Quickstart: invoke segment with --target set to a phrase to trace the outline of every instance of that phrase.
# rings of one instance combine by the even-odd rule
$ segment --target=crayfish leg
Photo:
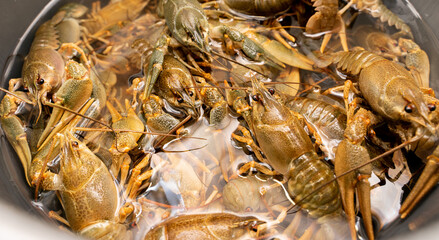
[[[355,228],[355,220],[356,212],[355,214],[354,193],[354,186],[348,177],[349,176],[346,176],[342,178],[337,179],[340,187],[340,191],[342,198],[345,213],[346,213],[348,219],[351,236],[352,239],[357,239],[357,236]]]
[[[78,113],[76,114],[66,111],[70,108],[66,108],[61,105],[53,104],[51,106],[55,107],[47,125],[38,142],[37,146],[39,150],[43,148],[57,133],[59,133],[68,128],[77,125],[78,119],[74,120],[77,115],[84,115],[85,113],[90,107],[94,101],[94,99],[89,99],[80,108]]]
[[[70,226],[67,220],[59,215],[59,214],[54,211],[49,211],[48,216],[49,214],[49,217],[54,219],[64,224],[69,227],[70,227]]]
[[[154,49],[148,63],[143,70],[145,75],[143,79],[145,83],[144,91],[142,95],[141,94],[141,99],[144,100],[149,99],[152,90],[154,85],[158,78],[163,68],[164,57],[167,52],[167,48],[171,40],[171,39],[168,35],[164,34],[155,44]],[[142,61],[146,61],[145,56],[142,56]],[[136,48],[134,45],[136,42],[132,45]],[[140,42],[142,41],[137,41]]]
[[[365,228],[369,239],[374,239],[371,211],[370,192],[371,188],[368,179],[371,175],[372,167],[370,164],[358,169],[357,168],[363,163],[367,163],[371,158],[366,148],[361,144],[369,125],[377,121],[371,113],[361,108],[354,116],[348,116],[348,124],[345,133],[345,139],[341,142],[337,148],[335,158],[335,174],[339,177],[337,180],[339,184],[342,197],[343,204],[349,223],[352,239],[356,239],[355,218],[356,214],[355,209],[354,195],[356,189],[360,205],[360,210],[362,214]],[[354,109],[355,101],[348,105],[348,112],[352,112],[351,109]],[[356,169],[354,172],[348,173],[352,169]]]
[[[346,176],[339,179],[340,190],[342,197],[344,209],[349,221],[349,227],[351,231],[351,235],[352,239],[357,239],[357,235],[355,227],[355,215],[356,217],[354,197],[355,189],[357,189],[357,193],[361,212],[366,232],[369,239],[372,240],[374,239],[374,234],[373,230],[371,209],[370,192],[370,184],[368,178],[371,176],[367,174],[359,174],[354,184],[351,180],[353,179]]]
[[[370,176],[371,175],[364,174],[366,175],[362,175],[358,176],[357,189],[358,197],[360,206],[360,210],[362,215],[363,220],[365,229],[369,239],[372,240],[374,239],[374,234],[372,222],[371,205],[371,200],[370,193],[371,189],[370,184],[368,180]]]
[[[340,40],[340,42],[344,51],[348,52],[349,50],[346,34],[346,29],[344,21],[341,16],[338,13],[337,18],[340,25],[340,30],[339,28],[338,33]],[[323,38],[320,50],[321,53],[323,53],[332,36],[332,33],[326,33]]]

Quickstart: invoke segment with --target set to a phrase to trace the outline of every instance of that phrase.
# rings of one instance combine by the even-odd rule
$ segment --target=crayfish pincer
[[[367,165],[358,169],[360,165],[369,161],[370,157],[367,149],[364,145],[365,137],[370,126],[375,124],[380,120],[371,113],[361,107],[354,115],[354,111],[348,111],[347,122],[347,126],[344,134],[345,138],[340,143],[337,148],[335,158],[335,173],[339,178],[337,180],[339,184],[343,202],[344,209],[347,215],[352,235],[352,239],[356,239],[355,228],[355,208],[354,195],[356,195],[359,203],[364,225],[367,235],[370,240],[374,239],[372,220],[370,193],[371,189],[369,181],[372,171],[372,165]],[[352,169],[357,169],[343,177],[339,177]]]

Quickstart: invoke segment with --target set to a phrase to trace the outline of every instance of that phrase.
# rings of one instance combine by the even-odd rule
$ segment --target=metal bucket
[[[2,131],[0,130],[0,233],[2,239],[74,239],[78,237],[72,233],[58,229],[53,220],[32,204],[33,197],[26,183],[22,167],[14,151],[7,141]],[[0,38],[0,67],[2,65],[1,86],[5,88],[10,78],[20,77],[23,60],[27,53],[36,28],[53,15],[60,6],[71,1],[61,0],[52,0],[37,1],[31,0],[9,1],[2,0],[0,4],[0,15],[2,19],[0,26],[1,31]],[[435,63],[439,63],[439,15],[435,14],[439,11],[439,2],[432,0],[415,1],[410,2],[406,1],[387,0],[386,5],[393,5],[392,9],[396,9],[396,13],[404,18],[411,27],[416,36],[420,26],[425,22],[427,26],[426,30],[421,39],[414,39],[429,55],[431,64],[431,85],[437,92],[439,88],[439,68],[435,68]],[[390,226],[379,233],[378,239],[436,239],[439,234],[439,207],[436,200],[439,196],[439,190],[435,189],[409,217],[403,221],[398,219]],[[96,0],[79,0],[79,2],[86,4]],[[5,95],[1,93],[0,100]]]

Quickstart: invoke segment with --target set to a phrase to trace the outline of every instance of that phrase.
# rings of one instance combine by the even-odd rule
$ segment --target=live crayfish
[[[165,18],[167,26],[172,36],[164,35],[155,43],[154,50],[150,57],[147,69],[144,72],[145,83],[144,92],[141,98],[148,98],[161,70],[165,55],[171,42],[171,36],[175,38],[182,46],[198,49],[201,53],[210,57],[210,47],[208,41],[208,37],[220,39],[230,39],[234,44],[239,45],[245,56],[252,60],[263,62],[278,68],[284,65],[260,46],[237,30],[220,23],[212,26],[208,22],[206,15],[199,2],[193,0],[181,1],[176,1],[170,0],[168,1],[159,1],[158,13]]]
[[[333,182],[321,189],[320,192],[308,198],[310,194],[314,193],[314,189],[325,183],[330,182],[334,175],[333,170],[325,163],[319,159],[313,147],[309,136],[301,126],[296,116],[287,108],[277,101],[265,87],[253,80],[253,101],[249,125],[250,126],[261,149],[267,159],[262,161],[268,162],[273,168],[285,176],[288,184],[288,192],[293,199],[313,217],[326,219],[339,218],[341,213],[341,202],[338,185]]]
[[[384,36],[385,56],[404,63],[410,72],[394,63],[365,51],[342,52],[312,58],[312,52],[301,48],[294,48],[295,40],[283,41],[276,36],[285,36],[280,29],[281,20],[272,18],[295,10],[295,1],[272,1],[276,9],[258,6],[256,1],[245,2],[221,1],[237,13],[246,4],[256,7],[240,15],[246,22],[237,19],[214,4],[200,4],[196,1],[158,1],[123,0],[113,2],[99,11],[96,3],[87,19],[82,14],[64,13],[62,25],[58,15],[41,28],[59,29],[79,23],[86,29],[80,32],[81,40],[65,35],[61,38],[49,34],[52,45],[43,47],[60,56],[66,56],[71,60],[53,61],[67,67],[59,67],[57,82],[42,91],[46,92],[44,105],[53,108],[48,125],[42,135],[36,154],[29,150],[22,116],[14,114],[29,98],[25,92],[13,91],[4,98],[1,105],[1,123],[9,140],[20,157],[30,185],[43,190],[58,190],[68,224],[73,230],[94,238],[105,237],[126,238],[144,214],[139,206],[157,186],[146,180],[158,181],[170,185],[160,190],[171,196],[157,205],[171,209],[161,216],[164,221],[151,229],[146,238],[192,234],[208,238],[214,229],[225,227],[224,237],[246,234],[262,238],[289,234],[293,237],[332,237],[330,226],[343,232],[348,228],[341,204],[348,216],[352,238],[358,236],[354,226],[355,212],[351,198],[352,186],[359,177],[361,211],[368,237],[374,239],[368,201],[368,177],[374,173],[382,180],[386,180],[385,169],[374,169],[382,163],[358,167],[389,147],[369,151],[374,128],[379,121],[398,135],[401,142],[422,138],[406,147],[423,159],[430,155],[424,175],[434,170],[437,142],[436,99],[426,95],[420,84],[427,86],[429,68],[422,68],[428,61],[422,49],[412,40],[393,37]],[[271,88],[266,89],[256,78],[266,82],[275,81],[288,72],[330,76],[338,83],[337,75],[327,66],[333,63],[341,71],[358,80],[358,84],[345,83],[345,106],[329,106],[328,96],[313,99],[289,95],[289,102],[280,101]],[[230,112],[227,104],[243,117],[246,122],[231,136],[250,145],[256,158],[264,163],[259,167],[253,160],[241,167],[236,167],[255,157],[234,159],[235,151],[230,143],[226,148],[231,162],[225,164],[221,153],[192,154],[192,147],[184,147],[181,154],[169,158],[172,163],[164,167],[153,160],[153,151],[169,151],[169,147],[180,144],[177,136],[191,137],[202,125],[217,146],[224,128],[239,125],[235,118],[222,122]],[[101,179],[91,178],[80,191],[90,192],[93,185],[102,187],[108,212],[92,209],[85,215],[71,207],[88,201],[93,205],[98,198],[66,196],[70,177],[81,180],[90,175],[65,174],[71,169],[67,162],[79,153],[93,163],[95,175],[106,176]],[[333,33],[344,30],[343,12],[338,9],[339,1],[308,1],[307,33]],[[309,216],[316,218],[302,224],[308,226],[303,232],[295,233],[300,223],[288,224],[292,216],[288,210],[292,205],[285,195],[283,183],[292,201],[305,210],[293,216]],[[401,211],[405,217],[421,197],[409,196]],[[331,135],[331,144],[321,147],[333,162],[326,162],[316,146],[326,141],[324,134]],[[276,22],[273,29],[251,20],[252,15]],[[65,46],[56,52],[62,42],[73,42],[72,38],[78,45],[65,45],[81,53],[72,55]],[[225,209],[256,215],[248,218],[225,212],[211,213]],[[256,170],[263,179],[269,179],[265,186],[253,176],[243,178],[240,174],[254,174]],[[123,108],[114,95],[121,94],[125,99],[125,113],[117,113]],[[161,133],[163,137],[155,140],[144,134],[149,131]],[[390,90],[399,89],[402,95],[379,91],[391,84]],[[80,92],[71,86],[77,79],[85,84]],[[246,80],[252,78],[253,94],[249,98]],[[359,108],[348,97],[351,91],[364,100],[355,100]],[[261,224],[258,218],[267,216],[276,220]],[[202,168],[194,171],[185,166],[195,163]],[[113,83],[99,82],[110,73]],[[45,126],[48,112],[44,111],[40,123]],[[385,78],[374,73],[387,69]],[[201,115],[208,116],[208,123],[200,121]],[[314,132],[314,143],[305,128]],[[58,157],[61,163],[59,174],[56,170]],[[351,1],[362,11],[361,2]],[[396,28],[406,29],[400,20]],[[381,7],[382,15],[392,15]],[[424,184],[420,181],[412,195]],[[12,81],[11,90],[20,87]],[[164,19],[158,18],[153,11],[158,11]],[[69,96],[75,96],[73,101],[64,101]],[[183,209],[197,214],[182,214]],[[99,123],[109,129],[95,128]],[[35,45],[42,45],[38,35]],[[118,10],[114,17],[109,9]],[[126,93],[126,81],[131,85]],[[271,233],[265,235],[266,225]],[[359,28],[359,33],[370,33]],[[241,131],[246,138],[236,135]],[[77,160],[81,167],[87,165]],[[232,176],[227,175],[232,166]],[[373,85],[364,79],[372,79]],[[166,220],[167,214],[175,214]],[[271,206],[280,202],[282,206]]]
[[[39,27],[36,34],[29,52],[25,59],[22,71],[22,77],[17,79],[12,79],[9,83],[9,91],[17,91],[22,86],[30,91],[30,99],[34,104],[38,104],[41,113],[42,104],[46,102],[50,101],[51,94],[55,93],[60,86],[62,85],[63,81],[65,61],[60,53],[70,46],[80,51],[81,50],[73,45],[62,45],[61,39],[69,33],[67,30],[62,32],[56,27],[60,24],[64,23],[64,17],[69,15],[68,11],[73,11],[76,9],[82,9],[81,5],[78,4],[68,10],[62,9],[51,19]],[[76,36],[72,38],[80,38]]]
[[[53,216],[61,221],[83,236],[96,239],[102,238],[119,239],[132,239],[132,234],[124,222],[127,216],[133,212],[134,208],[127,199],[123,199],[119,193],[120,189],[117,187],[117,183],[110,170],[104,164],[85,144],[80,141],[68,130],[63,133],[59,133],[55,135],[54,140],[50,145],[49,150],[43,150],[43,154],[51,154],[50,158],[56,156],[57,150],[61,152],[59,173],[55,173],[48,171],[38,177],[41,181],[42,188],[46,191],[51,190],[55,190],[59,192],[64,211],[67,222],[57,215]],[[136,188],[127,188],[122,196],[131,196],[130,191],[136,191]],[[134,173],[131,177],[137,177]],[[124,182],[125,178],[120,180]]]
[[[397,64],[372,53],[360,50],[347,53],[335,53],[332,61],[336,64],[337,68],[349,74],[354,76],[358,75],[358,82],[359,90],[355,90],[350,81],[345,81],[344,96],[346,108],[348,108],[348,98],[347,93],[352,89],[363,96],[367,103],[378,115],[387,119],[391,120],[390,124],[400,122],[406,122],[410,124],[413,129],[413,138],[420,137],[424,134],[432,135],[436,140],[437,131],[435,125],[430,117],[430,111],[435,111],[435,106],[427,103],[427,99],[424,95],[418,83],[412,75],[404,68]],[[348,127],[345,133],[345,138],[339,146],[337,150],[335,166],[337,175],[341,175],[343,171],[346,171],[345,165],[348,161],[351,166],[369,162],[369,155],[366,150],[361,144],[366,134],[368,126],[376,124],[380,121],[371,113],[360,109],[354,117],[353,113],[354,109],[348,110]],[[363,195],[360,200],[361,209],[365,208],[369,208],[370,204],[368,195],[370,191],[368,182],[361,176],[370,174],[371,169],[362,168],[362,170],[357,170],[359,192]],[[356,183],[351,174],[351,184],[346,182],[347,175],[338,180],[343,183],[343,200],[345,209],[351,209],[349,215],[352,229],[354,225],[352,202],[352,188]],[[374,236],[371,221],[370,213],[362,213],[366,217],[370,219],[365,222],[370,239]],[[341,159],[350,154],[352,154],[350,158]]]
[[[60,173],[44,180],[52,183],[43,183],[43,186],[54,186],[45,190],[59,190],[69,226],[75,231],[79,231],[85,236],[97,238],[103,236],[108,233],[117,239],[126,238],[129,233],[123,225],[117,226],[117,211],[119,202],[116,185],[113,178],[104,164],[82,143],[77,140],[71,133],[67,132],[66,135],[60,135],[60,146],[62,154],[61,160]],[[98,175],[99,178],[89,176]],[[54,180],[59,176],[59,181]]]
[[[355,51],[348,53],[336,53],[333,61],[342,71],[346,71],[352,75],[358,75],[358,82],[361,93],[374,110],[382,116],[395,121],[400,120],[410,122],[416,127],[423,127],[431,132],[435,132],[434,128],[427,114],[433,109],[428,107],[423,94],[418,84],[412,75],[404,68],[399,65],[372,53],[365,51]],[[353,60],[353,65],[347,65]],[[386,73],[384,77],[380,74]]]
[[[182,215],[175,218],[169,219],[155,228],[146,235],[144,239],[160,239],[164,237],[172,239],[186,239],[189,237],[194,237],[198,239],[229,239],[242,238],[255,237],[255,233],[253,230],[261,221],[251,216],[247,216],[243,217],[228,213],[209,213],[211,214],[187,215]]]

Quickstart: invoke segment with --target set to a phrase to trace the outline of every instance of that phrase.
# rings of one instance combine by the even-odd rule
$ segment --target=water
[[[148,228],[158,223],[163,215],[174,215],[184,211],[181,209],[188,209],[194,212],[201,211],[219,211],[223,209],[215,194],[216,190],[220,191],[226,182],[220,177],[236,174],[237,170],[241,163],[246,162],[253,157],[236,147],[236,143],[232,142],[229,137],[239,123],[235,118],[230,117],[220,130],[207,125],[204,119],[192,124],[189,128],[193,136],[198,136],[207,139],[196,141],[187,139],[171,142],[165,146],[165,150],[172,151],[192,150],[188,152],[182,153],[170,153],[160,152],[154,155],[151,161],[153,166],[161,166],[155,171],[150,187],[142,194],[145,199],[169,205],[178,206],[178,208],[172,208],[168,214],[166,207],[159,208],[155,206],[154,220],[147,223]],[[372,211],[379,220],[378,226],[384,230],[384,235],[396,227],[391,224],[401,225],[397,214],[403,193],[402,188],[408,181],[410,174],[406,169],[400,178],[394,183],[387,181],[384,186],[376,188],[372,191]],[[438,53],[437,39],[433,38],[429,28],[419,19],[418,15],[410,12],[404,1],[390,1],[389,7],[405,20],[410,23],[415,36],[415,40],[422,48],[428,52],[432,69],[430,79],[436,79],[439,75],[439,70],[435,66],[438,55],[430,53]],[[49,18],[63,2],[52,2],[35,21],[29,28],[22,40],[18,45],[14,53],[25,55],[29,45],[30,40],[38,25]],[[22,190],[20,194],[25,199],[31,199],[31,194],[23,186],[23,177],[21,172],[16,170],[21,168],[11,161],[6,161],[8,168],[14,174],[13,179],[18,179],[11,183],[20,185]],[[20,76],[20,59],[15,59],[7,66],[4,80]],[[353,30],[358,25],[377,21],[363,14],[353,23]],[[174,171],[172,175],[181,175],[189,182],[185,182],[180,179],[166,179],[165,172]],[[186,164],[189,160],[187,156],[190,156],[191,167],[195,170],[186,172],[180,169],[186,170]],[[189,185],[184,187],[190,194],[185,196],[181,184]],[[200,210],[193,206],[204,203],[205,207]],[[431,85],[434,89],[438,88],[437,81],[432,81]],[[5,155],[2,150],[3,157],[12,161],[13,156]],[[143,210],[142,214],[149,213],[146,206],[142,205]],[[373,185],[379,180],[375,178],[370,180]],[[198,150],[193,150],[206,144],[208,146]],[[215,164],[219,164],[219,170],[214,168]],[[419,225],[411,224],[412,228]],[[216,171],[212,173],[210,167]],[[212,185],[208,184],[213,182],[217,183]],[[7,145],[3,140],[2,144]],[[337,40],[332,40],[333,44]]]

